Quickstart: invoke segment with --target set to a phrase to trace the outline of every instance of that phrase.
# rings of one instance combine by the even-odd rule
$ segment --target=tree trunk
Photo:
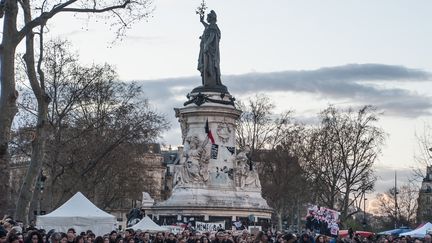
[[[20,193],[15,212],[15,218],[21,220],[25,223],[29,223],[30,211],[30,207],[37,184],[38,178],[41,173],[45,154],[45,148],[47,137],[46,125],[48,118],[48,106],[50,99],[46,94],[44,88],[44,76],[42,70],[40,70],[40,65],[42,61],[43,49],[43,28],[42,26],[39,37],[40,39],[40,49],[39,70],[39,79],[36,73],[36,66],[34,46],[34,35],[32,31],[26,35],[26,52],[24,56],[25,64],[26,62],[27,73],[32,89],[37,101],[38,107],[36,131],[32,141],[32,151],[30,164],[20,190]],[[29,0],[24,1],[24,14],[25,22],[28,23],[31,19],[31,14]]]
[[[282,213],[281,211],[277,211],[276,213],[277,221],[277,230],[282,231],[282,222],[283,224],[282,219]]]
[[[2,42],[0,46],[0,73],[1,94],[0,97],[0,176],[0,192],[4,193],[0,198],[0,215],[8,214],[10,195],[10,173],[8,147],[10,136],[12,123],[17,111],[16,101],[18,94],[15,88],[15,53],[17,45],[16,35],[17,33],[16,24],[18,7],[16,0],[6,0],[4,10],[5,10],[4,17]]]
[[[21,220],[25,223],[29,223],[28,218],[30,215],[30,206],[36,187],[39,175],[42,170],[42,168],[45,151],[46,129],[45,129],[47,109],[47,104],[39,104],[42,103],[38,101],[38,120],[36,128],[35,137],[32,143],[32,151],[30,164],[20,190],[20,193],[16,208],[15,215],[15,219]]]
[[[343,205],[341,215],[341,220],[342,222],[346,220],[348,218],[349,212],[348,214],[349,209],[350,199],[349,197],[351,190],[349,186],[347,186],[346,189],[343,201]]]

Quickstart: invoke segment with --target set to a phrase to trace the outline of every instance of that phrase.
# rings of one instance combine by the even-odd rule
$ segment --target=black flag
[[[226,147],[227,149],[231,154],[232,156],[235,152],[235,147]]]

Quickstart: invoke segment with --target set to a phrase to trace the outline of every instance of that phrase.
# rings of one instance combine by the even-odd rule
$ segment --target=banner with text
[[[318,233],[326,235],[338,235],[339,227],[338,225],[340,212],[335,210],[323,207],[320,207],[316,205],[309,205],[306,218],[306,228],[312,231],[318,232]]]
[[[209,232],[213,231],[217,231],[220,229],[225,229],[225,221],[211,222],[202,222],[196,221],[195,224],[195,230],[202,232],[204,232],[209,231]]]

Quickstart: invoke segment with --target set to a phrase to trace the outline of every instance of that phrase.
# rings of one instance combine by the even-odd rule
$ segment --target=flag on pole
[[[213,145],[214,144],[215,144],[214,138],[210,129],[209,128],[208,120],[207,118],[205,128],[205,132],[206,132],[208,137]]]
[[[207,136],[211,142],[211,151],[210,156],[211,154],[211,159],[217,159],[218,155],[218,146],[219,145],[215,144],[215,141],[211,131],[209,128],[208,120],[207,118],[205,127],[205,131],[207,135]]]

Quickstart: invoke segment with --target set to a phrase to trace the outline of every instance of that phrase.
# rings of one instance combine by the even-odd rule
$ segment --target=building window
[[[426,196],[426,204],[430,204],[430,196]]]

